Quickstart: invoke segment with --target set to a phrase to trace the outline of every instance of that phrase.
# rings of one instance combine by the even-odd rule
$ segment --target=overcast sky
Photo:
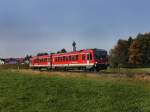
[[[119,38],[127,38],[130,36],[135,36],[139,33],[150,32],[150,0],[0,0],[0,57],[17,57],[24,56],[27,54],[35,54],[39,52],[55,52],[65,47],[68,51],[72,51],[72,42],[76,41],[77,45],[77,49],[94,48],[101,48],[105,49],[109,51],[116,43]]]

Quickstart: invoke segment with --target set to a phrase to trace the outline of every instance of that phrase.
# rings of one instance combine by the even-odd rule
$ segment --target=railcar
[[[30,63],[30,67],[33,68],[45,68],[55,70],[61,70],[59,69],[66,70],[83,70],[98,71],[104,69],[106,69],[108,65],[108,62],[107,51],[102,49],[88,49],[86,50],[82,50],[74,52],[62,53],[56,54],[52,54],[44,56],[38,56],[31,58]]]
[[[50,59],[51,61],[50,57],[52,56],[48,55],[45,55],[41,56],[35,56],[31,58],[30,59],[30,66],[29,64],[30,68],[35,69],[40,69],[44,68],[49,69],[51,67],[51,63]]]

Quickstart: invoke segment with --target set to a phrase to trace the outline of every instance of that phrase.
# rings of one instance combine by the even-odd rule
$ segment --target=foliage
[[[141,81],[135,81],[134,79],[130,80],[126,79],[117,79],[105,78],[99,79],[84,77],[83,76],[75,77],[51,76],[51,77],[43,75],[37,75],[30,73],[23,73],[12,71],[0,71],[0,111],[3,112],[149,112],[150,110],[150,88],[149,83],[145,83]]]
[[[121,65],[121,67],[150,67],[150,33],[146,33],[144,34],[138,34],[136,38],[135,39],[131,39],[133,38],[131,37],[130,36],[128,40],[119,40],[117,44],[110,52],[110,62],[112,66],[117,67]]]
[[[31,58],[33,57],[30,55],[26,55],[24,59],[24,64],[29,64],[30,57]]]
[[[67,53],[67,50],[64,48],[59,51],[56,53]]]
[[[149,65],[150,63],[150,33],[148,34],[141,35],[141,34],[137,36],[137,37],[134,41],[132,45],[130,46],[129,51],[129,63],[130,63],[136,66],[137,65]]]
[[[37,56],[49,55],[48,54],[48,53],[38,53]]]
[[[126,67],[128,63],[127,64],[128,60],[128,49],[131,43],[131,38],[129,38],[129,41],[125,40],[120,40],[122,39],[118,40],[118,42],[114,49],[111,50],[110,55],[110,61],[112,65],[112,66],[116,67],[120,66],[118,67]]]

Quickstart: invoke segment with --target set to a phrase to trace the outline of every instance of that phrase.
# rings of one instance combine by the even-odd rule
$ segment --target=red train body
[[[89,70],[94,71],[94,70],[98,71],[104,69],[106,69],[108,65],[108,62],[107,51],[100,49],[87,49],[89,50],[84,50],[73,52],[63,53],[57,54],[53,54],[41,56],[36,56],[30,59],[30,67],[33,68],[37,68],[41,69],[42,68],[53,69],[57,70],[59,69],[68,70],[72,69],[83,70]]]

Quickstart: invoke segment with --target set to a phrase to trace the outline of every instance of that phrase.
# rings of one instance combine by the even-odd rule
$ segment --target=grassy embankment
[[[60,73],[54,73],[26,72],[20,72],[11,70],[0,71],[0,112],[150,112],[150,83],[147,79],[146,81],[132,78],[123,77],[113,78],[114,77],[96,76],[97,75],[92,76],[87,74],[67,73],[66,74]]]

